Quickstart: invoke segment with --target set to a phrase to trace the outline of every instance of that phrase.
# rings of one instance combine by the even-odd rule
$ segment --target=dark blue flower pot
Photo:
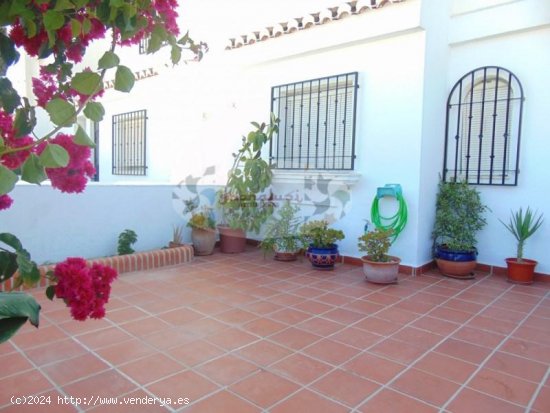
[[[334,265],[339,257],[338,247],[336,244],[332,244],[329,248],[318,248],[311,245],[308,248],[306,252],[306,256],[314,267],[318,269],[325,270],[332,270],[334,267]]]
[[[448,249],[445,245],[437,245],[436,250],[435,258],[441,259],[449,261],[460,262],[475,261],[477,258],[477,251],[475,248],[470,251],[457,251]]]

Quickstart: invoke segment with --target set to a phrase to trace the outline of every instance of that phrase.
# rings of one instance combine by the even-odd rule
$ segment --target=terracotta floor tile
[[[0,379],[0,408],[5,405],[11,405],[11,397],[27,396],[43,392],[53,388],[53,384],[48,381],[45,376],[36,370],[32,370],[13,375],[6,378]]]
[[[263,340],[249,345],[237,351],[238,354],[247,359],[263,367],[266,367],[274,363],[291,354],[291,351],[281,346],[267,341]]]
[[[401,324],[402,325],[407,324],[418,318],[419,314],[393,307],[389,307],[377,313],[376,317],[392,321],[397,324]]]
[[[425,348],[415,346],[415,345],[391,339],[386,339],[371,347],[368,351],[399,362],[409,364],[416,360],[426,352]]]
[[[468,387],[521,405],[526,407],[537,388],[537,384],[530,382],[502,373],[490,369],[484,368],[474,376],[474,378],[468,383]]]
[[[223,385],[229,385],[238,381],[254,372],[259,370],[259,368],[253,364],[240,358],[230,355],[225,355],[212,361],[210,361],[198,367],[195,369],[212,380]]]
[[[270,337],[270,341],[271,340],[284,346],[296,350],[298,350],[311,344],[321,339],[321,337],[312,333],[299,329],[292,327],[287,329],[275,334]]]
[[[445,337],[443,336],[413,327],[408,326],[391,335],[391,338],[400,341],[414,345],[423,348],[427,349],[433,346],[442,340]]]
[[[348,409],[321,396],[308,390],[303,390],[287,399],[271,409],[271,413],[294,413],[298,412],[303,413],[341,413],[348,412]]]
[[[149,314],[142,310],[136,307],[127,307],[119,309],[113,310],[108,310],[107,313],[106,318],[114,323],[122,323],[127,322],[138,319],[144,318],[149,316]]]
[[[188,308],[179,308],[165,313],[158,314],[157,317],[162,320],[171,325],[179,326],[187,323],[193,321],[203,318],[204,316],[198,312],[192,310]]]
[[[100,373],[79,381],[63,386],[63,391],[69,396],[84,398],[89,398],[93,395],[99,397],[115,397],[132,391],[138,388],[136,385],[127,379],[115,370],[111,369]]]
[[[491,352],[490,349],[466,342],[453,339],[448,339],[438,346],[434,351],[444,354],[461,359],[462,360],[477,364],[481,363]]]
[[[137,339],[130,339],[130,340],[117,344],[99,349],[97,352],[101,357],[114,365],[117,365],[128,362],[154,353],[156,351],[148,345]]]
[[[104,329],[97,331],[84,334],[78,336],[78,341],[84,345],[92,349],[97,349],[115,344],[121,343],[128,340],[132,338],[132,336],[126,332],[120,329],[115,327]]]
[[[320,335],[329,335],[341,330],[342,330],[346,327],[339,323],[338,323],[318,317],[314,317],[307,320],[297,325],[300,329],[304,330]]]
[[[347,361],[358,354],[361,350],[329,339],[324,339],[301,350],[302,352],[308,355],[333,365],[337,366]]]
[[[235,393],[263,408],[267,408],[298,390],[300,386],[286,379],[266,371],[261,371],[231,386],[229,389]]]
[[[280,310],[270,314],[269,317],[274,320],[291,325],[295,325],[308,319],[313,316],[309,313],[308,313],[291,308],[287,308]]]
[[[57,385],[62,386],[79,379],[96,374],[102,371],[110,369],[110,366],[91,353],[87,353],[71,359],[47,365],[42,368],[42,371],[52,379]]]
[[[294,295],[286,293],[281,293],[281,294],[274,296],[270,297],[270,301],[273,303],[283,306],[290,306],[295,305],[302,302],[307,300],[303,297],[301,297]]]
[[[458,389],[460,385],[447,380],[441,377],[432,375],[422,371],[413,368],[406,371],[391,384],[391,387],[425,402],[437,406],[441,407]]]
[[[363,298],[365,300],[383,305],[390,305],[400,301],[400,298],[393,295],[384,294],[383,292],[375,292]]]
[[[171,325],[158,318],[154,317],[148,317],[148,318],[137,320],[131,321],[120,325],[120,328],[126,331],[135,336],[139,337],[143,337],[158,331],[165,329]]]
[[[317,301],[313,300],[307,300],[302,302],[295,305],[294,308],[301,311],[314,315],[320,315],[335,308],[334,306]]]
[[[226,351],[210,343],[203,340],[196,340],[170,349],[165,351],[171,356],[185,365],[190,366],[194,366],[222,355]]]
[[[164,413],[168,412],[167,408],[163,406],[160,400],[157,400],[153,405],[151,395],[142,390],[137,390],[124,395],[123,399],[118,401],[123,403],[115,406],[107,404],[97,406],[86,411],[97,413],[114,413],[112,412],[121,413]],[[177,408],[185,406],[185,399],[183,396],[181,401],[176,398],[173,400],[169,407]],[[167,402],[167,399],[162,401]]]
[[[464,341],[485,347],[493,349],[497,347],[501,342],[505,340],[506,336],[493,332],[482,330],[467,326],[465,326],[460,328],[457,332],[450,336],[455,339]]]
[[[460,392],[448,406],[446,410],[452,413],[486,413],[490,412],[507,413],[520,413],[524,412],[524,408],[473,390],[466,388]]]
[[[446,321],[441,319],[428,316],[423,316],[411,324],[411,326],[445,336],[451,333],[461,326],[454,322]]]
[[[469,378],[472,373],[477,369],[477,365],[442,354],[434,352],[431,352],[414,364],[414,367],[432,374],[458,383],[462,383]]]
[[[201,313],[205,315],[213,315],[224,312],[231,309],[232,307],[226,304],[220,302],[216,300],[206,300],[191,304],[190,308]]]
[[[385,305],[370,301],[366,299],[359,299],[343,306],[343,310],[344,309],[356,312],[367,316],[372,314],[383,309]]]
[[[405,368],[405,365],[368,353],[363,353],[347,363],[342,367],[344,370],[353,372],[365,378],[370,379],[382,384],[386,384],[391,380]]]
[[[218,346],[227,350],[233,350],[244,346],[258,340],[257,337],[243,331],[239,330],[235,328],[231,328],[209,336],[206,339],[210,342]]]
[[[118,368],[120,370],[135,381],[142,385],[153,382],[181,371],[185,369],[185,367],[172,359],[162,354],[155,354],[123,365]]]
[[[550,322],[548,328],[545,330],[524,325],[519,327],[516,331],[513,332],[512,337],[516,337],[521,339],[539,343],[546,345],[550,345]]]
[[[203,318],[188,323],[184,325],[184,331],[188,334],[196,339],[206,337],[226,331],[230,328],[227,324],[220,322],[212,318]]]
[[[61,323],[57,324],[57,326],[67,333],[71,335],[76,336],[94,331],[98,331],[103,329],[112,327],[113,323],[108,320],[104,318],[99,320],[93,319],[89,319],[84,322],[77,321],[72,319],[68,321]]]
[[[283,308],[281,305],[274,303],[270,301],[259,301],[257,302],[251,303],[243,307],[247,310],[260,315],[266,315],[274,312]]]
[[[326,396],[339,401],[352,408],[358,405],[368,396],[380,387],[380,385],[356,375],[343,370],[338,369],[330,373],[312,385],[316,389],[321,393]]]
[[[11,338],[12,342],[22,349],[27,349],[47,344],[65,339],[68,337],[67,333],[55,325],[43,326],[41,325],[39,329],[33,328],[31,331],[19,332]]]
[[[299,383],[304,384],[304,385],[310,383],[330,371],[332,367],[325,363],[300,354],[295,354],[286,358],[271,366],[270,370]]]
[[[351,303],[351,302],[355,301],[355,298],[338,294],[336,293],[327,293],[327,294],[317,297],[316,296],[316,301],[321,301],[319,302],[325,303],[336,306],[340,306]]]
[[[28,350],[26,354],[30,360],[40,366],[51,363],[64,360],[85,354],[88,351],[83,346],[71,339],[65,339]]]
[[[288,327],[288,325],[283,323],[266,318],[262,317],[249,322],[241,327],[248,332],[257,335],[261,337],[267,337]]]
[[[457,323],[464,323],[472,317],[472,313],[469,313],[451,308],[446,306],[442,306],[434,309],[427,314],[431,317],[438,318],[442,320]]]
[[[419,314],[423,314],[433,309],[437,304],[424,301],[414,296],[403,300],[398,303],[394,304],[393,308],[396,308]]]
[[[543,386],[537,396],[535,400],[533,405],[533,409],[538,413],[545,413],[550,411],[550,386]]]
[[[361,313],[340,308],[329,311],[323,314],[323,318],[340,323],[345,325],[349,325],[354,323],[366,317]]]
[[[476,314],[486,307],[484,304],[480,304],[470,301],[466,301],[462,299],[453,298],[444,303],[446,307],[450,308],[471,314]]]
[[[524,379],[530,381],[538,383],[543,379],[548,367],[546,364],[516,356],[512,354],[501,352],[497,352],[486,362],[485,367]]]
[[[222,313],[217,314],[215,317],[218,320],[230,324],[238,325],[246,323],[257,318],[257,316],[250,312],[236,308],[237,309],[232,309]]]
[[[397,331],[403,327],[403,324],[376,317],[372,317],[368,317],[355,324],[354,323],[354,327],[362,329],[367,331],[373,333],[383,336],[389,336]]]
[[[550,346],[545,345],[516,338],[510,338],[505,341],[500,350],[506,352],[521,356],[544,363],[550,364]]]
[[[477,316],[470,320],[467,325],[479,329],[493,332],[504,335],[508,335],[517,327],[516,323],[503,320],[499,320],[482,316]]]
[[[217,385],[199,375],[193,371],[187,370],[147,386],[147,389],[157,397],[162,398],[169,398],[174,399],[181,398],[189,398],[191,403],[219,389]]]
[[[307,298],[313,298],[317,297],[326,293],[326,291],[322,289],[311,287],[303,287],[296,289],[292,290],[292,294],[302,297]]]
[[[359,411],[363,413],[423,413],[434,413],[438,411],[435,407],[433,407],[407,396],[389,389],[384,389],[379,393],[360,407]]]
[[[23,372],[34,368],[33,366],[27,359],[17,352],[12,352],[0,355],[0,366],[3,366],[0,370],[0,379],[7,377],[14,374],[18,374]],[[3,352],[6,343],[1,344]]]
[[[226,391],[221,391],[202,400],[190,406],[184,410],[185,412],[194,413],[258,413],[262,410],[257,407]]]

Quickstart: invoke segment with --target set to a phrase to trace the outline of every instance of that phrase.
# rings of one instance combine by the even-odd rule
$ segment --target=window
[[[147,54],[147,51],[149,47],[150,38],[148,37],[143,37],[139,42],[139,54]]]
[[[114,115],[112,119],[113,148],[112,165],[112,171],[113,175],[146,175],[146,122],[147,118],[146,113],[146,109],[122,114]]]
[[[355,157],[355,128],[358,73],[350,73],[272,87],[271,110],[280,120],[278,134],[274,136],[270,148],[270,158],[275,168],[282,169],[353,170]]]
[[[518,79],[510,72],[503,68],[490,66],[476,69],[463,77],[455,84],[448,98],[447,109],[445,151],[443,177],[445,181],[463,180],[471,184],[486,185],[517,185],[519,169],[519,154],[523,103],[524,99],[522,87]]]

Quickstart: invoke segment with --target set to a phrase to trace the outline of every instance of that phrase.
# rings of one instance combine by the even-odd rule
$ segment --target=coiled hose
[[[371,220],[375,227],[382,230],[386,230],[393,229],[392,243],[395,241],[406,225],[408,216],[407,207],[406,203],[400,191],[396,191],[395,197],[399,205],[397,212],[393,216],[387,217],[380,215],[379,202],[382,197],[378,196],[378,193],[374,198],[371,209]]]

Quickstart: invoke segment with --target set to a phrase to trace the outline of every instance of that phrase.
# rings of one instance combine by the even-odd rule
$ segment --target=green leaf
[[[95,144],[81,126],[78,126],[77,131],[74,138],[74,142],[79,145],[84,146],[90,147],[94,148],[96,146]]]
[[[18,329],[28,321],[34,326],[38,327],[39,323],[39,313],[41,308],[33,296],[20,292],[12,292],[10,293],[0,292],[0,343],[7,341],[16,333]]]
[[[9,246],[15,250],[15,251],[19,251],[23,249],[23,247],[19,239],[14,235],[10,233],[0,233],[0,242],[1,242]]]
[[[82,23],[82,32],[83,34],[87,34],[90,32],[91,28],[91,21],[87,18],[85,18]]]
[[[134,85],[135,81],[135,77],[132,71],[126,66],[120,65],[117,69],[115,77],[115,81],[114,88],[119,91],[126,92],[130,92]]]
[[[16,50],[14,42],[7,36],[0,31],[0,56],[1,58],[7,66],[11,66],[13,64],[17,62],[20,56],[18,51]]]
[[[120,7],[124,5],[124,0],[110,0],[110,7]]]
[[[0,79],[0,104],[5,111],[11,114],[19,104],[20,106],[21,100],[16,90],[14,89],[10,80],[4,77]]]
[[[179,62],[181,59],[182,52],[180,47],[176,45],[173,45],[171,49],[171,60],[174,65],[179,63]]]
[[[6,194],[12,191],[18,179],[17,175],[12,171],[6,167],[0,164],[0,195]]]
[[[63,99],[59,98],[55,98],[48,102],[46,106],[46,110],[48,113],[52,122],[56,125],[61,126],[71,126],[76,120],[76,111],[73,105]]]
[[[34,154],[29,154],[31,155],[27,158],[22,166],[22,180],[31,183],[35,184],[39,184],[48,178],[46,174],[43,166],[40,162],[38,157]]]
[[[14,16],[19,15],[27,10],[27,4],[31,1],[29,0],[14,0],[11,5],[11,7],[9,11],[9,16]]]
[[[33,130],[36,125],[36,119],[34,109],[35,108],[28,106],[24,108],[17,109],[14,121],[15,136],[20,137],[29,134]]]
[[[72,2],[68,0],[57,0],[54,10],[60,11],[64,10],[73,9],[75,8],[74,4],[70,3]]]
[[[26,27],[27,31],[27,37],[29,38],[33,38],[37,33],[37,28],[36,24],[32,18],[27,18],[23,17],[24,27]]]
[[[52,10],[48,10],[44,15],[43,19],[44,23],[44,26],[47,31],[54,31],[59,29],[63,26],[65,21],[64,16],[62,13]]]
[[[51,168],[66,167],[69,162],[69,155],[67,151],[61,146],[56,144],[48,143],[42,152],[39,157],[40,163],[46,168]]]
[[[33,287],[39,282],[40,278],[40,273],[36,265],[30,258],[30,254],[25,250],[17,252],[17,261],[19,272],[19,278],[25,286],[29,287]]]
[[[76,73],[73,77],[71,83],[71,87],[78,92],[85,95],[92,95],[98,91],[100,86],[101,78],[99,74],[92,72],[85,71],[85,72]]]
[[[45,293],[47,298],[52,301],[55,296],[55,286],[53,285],[49,285],[46,289]]]
[[[102,104],[97,102],[89,102],[86,106],[83,111],[84,115],[89,119],[95,122],[100,122],[103,118],[105,111]]]
[[[75,19],[71,19],[71,27],[72,35],[73,37],[77,37],[81,35],[82,31],[82,24],[79,20]]]
[[[4,281],[8,280],[14,275],[17,270],[16,254],[6,251],[0,251],[0,278]]]
[[[113,52],[107,50],[98,62],[98,68],[101,69],[107,69],[115,67],[119,65],[120,61],[119,57]]]

